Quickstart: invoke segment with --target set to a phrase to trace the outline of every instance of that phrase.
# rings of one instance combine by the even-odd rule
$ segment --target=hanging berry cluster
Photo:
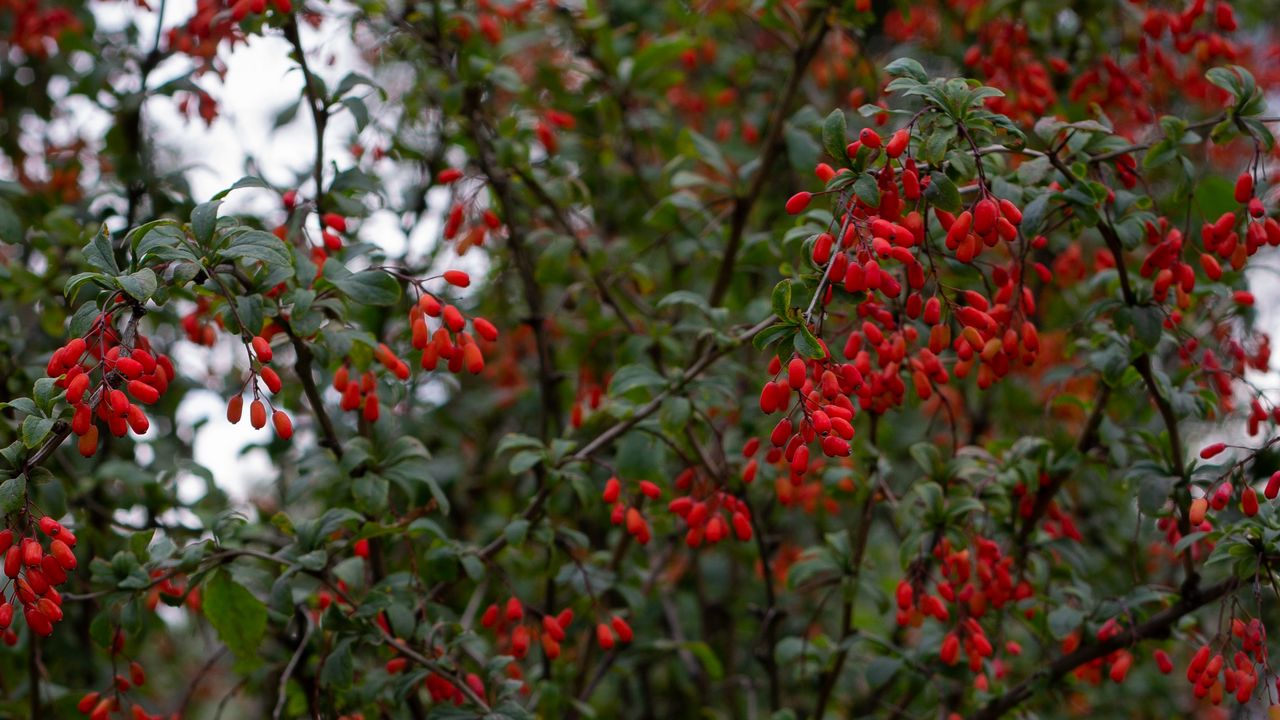
[[[567,607],[557,615],[543,614],[540,623],[526,623],[525,607],[514,595],[508,599],[502,609],[495,603],[487,607],[481,618],[481,626],[494,632],[498,642],[498,648],[505,654],[509,654],[518,659],[525,659],[534,641],[539,642],[547,658],[551,660],[557,659],[561,653],[561,645],[566,637],[566,631],[572,623],[574,612]]]
[[[975,537],[976,554],[969,548],[954,548],[949,539],[944,538],[933,547],[932,558],[938,564],[940,577],[933,584],[933,592],[924,592],[930,567],[923,560],[913,564],[908,578],[900,581],[895,592],[898,626],[919,627],[929,616],[942,624],[955,624],[944,636],[939,649],[940,658],[946,665],[956,665],[963,652],[980,688],[985,688],[989,681],[984,673],[984,662],[995,659],[995,649],[979,621],[991,610],[999,611],[1008,605],[1030,597],[1035,593],[1028,582],[1015,580],[1012,570],[1013,558],[1004,554],[997,543],[984,537]],[[1014,643],[1004,649],[1012,656],[1021,651]],[[996,666],[997,678],[1001,670]],[[1027,610],[1029,617],[1035,612]]]
[[[463,171],[456,168],[446,168],[437,173],[436,182],[442,185],[454,186],[454,197],[443,230],[443,238],[447,241],[454,242],[454,251],[460,256],[464,255],[473,247],[484,246],[489,235],[496,233],[502,228],[502,221],[492,209],[480,207],[475,193],[468,194],[458,188],[456,184],[465,177]]]
[[[657,484],[644,479],[638,483],[639,495],[628,502],[622,499],[622,483],[616,476],[612,476],[606,482],[602,497],[604,502],[613,506],[611,514],[611,522],[615,525],[624,525],[627,532],[643,546],[651,540],[651,528],[643,513],[643,499],[657,500],[662,493]]]
[[[1038,332],[1029,318],[1035,313],[1035,297],[1022,277],[1028,244],[1018,245],[1021,211],[1013,202],[993,196],[979,168],[976,200],[955,214],[936,206],[932,208],[955,260],[972,267],[985,250],[995,249],[1005,258],[990,265],[990,296],[973,290],[948,289],[941,279],[926,220],[929,204],[926,191],[935,183],[951,185],[946,176],[936,172],[922,179],[916,162],[909,154],[912,128],[897,130],[886,143],[874,129],[866,128],[843,151],[859,171],[820,164],[814,172],[837,198],[835,218],[811,242],[811,260],[821,273],[812,301],[802,314],[790,307],[790,284],[775,290],[774,311],[791,326],[797,352],[772,358],[759,406],[765,414],[784,413],[768,439],[787,462],[792,484],[799,485],[810,468],[810,445],[816,441],[826,457],[848,457],[857,409],[882,413],[904,402],[909,377],[918,398],[927,399],[954,374],[964,379],[977,367],[978,387],[987,388],[1018,364],[1033,365],[1039,352]],[[855,302],[856,319],[840,327],[848,333],[842,350],[847,362],[836,361],[822,336],[827,306],[835,299],[838,286]],[[843,114],[833,114],[823,132],[829,148],[843,144]],[[804,213],[815,194],[799,192],[785,204],[788,214]],[[920,346],[927,327],[927,347]]]
[[[268,408],[272,401],[259,390],[259,378],[273,396],[282,390],[282,378],[268,365],[273,357],[273,351],[268,339],[262,335],[257,335],[243,343],[249,360],[249,373],[242,386],[240,392],[228,399],[227,418],[230,423],[237,424],[242,418],[245,390],[251,387],[253,399],[250,404],[250,423],[256,430],[266,427]],[[271,405],[271,421],[276,434],[283,440],[291,439],[293,432],[292,422],[288,414]]]
[[[421,367],[425,370],[435,370],[441,360],[446,361],[449,372],[458,373],[464,369],[471,374],[478,374],[485,368],[484,356],[474,337],[466,331],[467,318],[456,306],[442,302],[440,298],[426,289],[423,281],[414,281],[414,287],[421,293],[418,302],[410,307],[409,317],[412,347],[422,352]],[[473,331],[485,342],[497,341],[498,333],[496,327],[484,318],[474,317],[470,320]],[[450,269],[441,276],[451,286],[466,288],[471,284],[468,273]],[[438,321],[436,328],[432,331],[427,318]]]
[[[99,445],[100,425],[116,437],[123,437],[131,430],[137,435],[146,434],[151,424],[139,404],[149,405],[157,402],[175,377],[173,365],[166,355],[153,353],[149,340],[131,329],[132,347],[126,346],[112,324],[113,310],[98,316],[85,336],[72,339],[52,354],[46,368],[48,376],[57,379],[56,386],[65,389],[65,398],[73,411],[71,429],[78,437],[78,450],[85,458],[94,455]]]
[[[91,720],[105,720],[128,707],[131,720],[163,720],[164,714],[147,712],[143,706],[130,698],[130,692],[146,684],[146,673],[142,665],[135,660],[128,663],[128,675],[117,673],[108,687],[100,691],[91,691],[84,695],[77,704],[77,709]],[[113,638],[111,649],[113,663],[124,653],[125,635],[122,630],[117,630]]]
[[[669,510],[684,520],[688,528],[685,535],[685,544],[691,548],[699,547],[704,543],[713,545],[732,536],[743,542],[750,540],[753,535],[750,510],[746,502],[729,492],[723,487],[699,477],[693,468],[688,468],[677,477],[675,487],[686,494],[672,500],[668,506]]]
[[[77,560],[72,550],[77,540],[74,534],[51,517],[45,515],[36,523],[40,536],[28,529],[25,535],[10,528],[0,531],[0,553],[4,558],[4,574],[12,582],[13,592],[7,597],[0,593],[0,626],[5,644],[14,645],[18,638],[11,628],[15,612],[15,603],[20,603],[26,623],[32,632],[42,637],[52,634],[54,624],[63,619],[62,597],[56,588],[68,579],[67,573],[77,567]],[[49,547],[46,553],[40,534],[49,540]]]

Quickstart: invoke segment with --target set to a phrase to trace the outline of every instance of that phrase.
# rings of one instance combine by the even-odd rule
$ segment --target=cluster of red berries
[[[455,192],[454,202],[448,214],[443,230],[444,240],[455,241],[454,251],[460,256],[464,255],[470,248],[484,245],[489,234],[500,230],[502,223],[498,216],[492,209],[486,208],[480,209],[474,201],[474,195],[468,197]],[[437,173],[437,183],[444,185],[452,185],[465,177],[462,171],[456,168],[446,168]],[[478,209],[478,220],[467,216],[475,214]],[[466,233],[462,232],[465,223]]]
[[[1064,512],[1056,500],[1051,500],[1045,507],[1042,528],[1052,538],[1057,539],[1066,538],[1076,542],[1081,542],[1083,538],[1072,517]],[[1020,481],[1012,488],[1013,495],[1018,501],[1018,515],[1025,520],[1029,520],[1034,513],[1038,498],[1039,489],[1052,483],[1047,473],[1040,473],[1037,492],[1029,492],[1026,484]]]
[[[510,3],[495,3],[490,0],[477,0],[475,4],[476,12],[474,16],[475,26],[472,25],[472,15],[453,15],[453,32],[458,39],[464,42],[470,39],[477,31],[490,45],[496,45],[503,39],[502,23],[511,23],[520,28],[527,26],[529,14],[535,9],[535,0],[520,0]]]
[[[621,500],[622,486],[621,481],[614,475],[607,480],[601,497],[605,503],[612,505],[611,522],[615,525],[624,525],[627,532],[634,537],[642,545],[647,544],[651,538],[651,529],[642,512],[642,500],[638,497],[629,503]],[[662,490],[653,482],[641,479],[638,484],[640,495],[651,500],[659,499]]]
[[[196,298],[196,307],[180,318],[180,324],[188,340],[195,344],[211,347],[216,343],[218,330],[222,327],[221,317],[214,316],[210,320],[210,312],[211,303],[208,297],[201,296]]]
[[[282,390],[282,382],[278,374],[268,365],[274,356],[269,340],[259,334],[244,344],[251,361],[250,373],[245,382],[245,387],[252,386],[253,399],[250,405],[250,423],[256,429],[261,429],[266,426],[269,398],[265,404],[258,385],[259,377],[272,395],[277,394]],[[286,440],[291,439],[293,432],[292,422],[287,413],[272,406],[271,411],[271,421],[275,431],[280,438]],[[244,386],[240,392],[229,399],[227,409],[227,420],[234,425],[241,420],[244,404]]]
[[[926,581],[922,576],[927,572],[923,561],[916,562],[911,573],[916,580],[902,579],[894,592],[897,609],[896,620],[899,626],[919,627],[927,616],[947,625],[956,617],[956,625],[945,634],[939,648],[940,659],[947,665],[957,665],[963,652],[977,688],[987,690],[989,681],[983,665],[989,661],[996,679],[1003,676],[1005,668],[979,621],[992,608],[998,610],[1032,596],[1034,591],[1028,581],[1014,581],[1012,573],[1013,558],[1003,554],[998,544],[978,536],[976,558],[969,548],[954,549],[946,538],[933,547],[933,559],[939,564],[941,577],[934,585],[934,593],[922,592]],[[1007,642],[1004,651],[1011,655],[1019,655],[1022,649],[1016,642]],[[1025,612],[1030,618],[1035,612],[1030,609]]]
[[[148,339],[139,334],[131,351],[123,346],[117,333],[109,324],[110,314],[102,314],[85,337],[72,339],[52,354],[45,369],[49,377],[57,378],[56,386],[65,389],[65,398],[73,411],[71,429],[78,437],[78,450],[85,457],[91,457],[98,448],[100,423],[115,437],[123,437],[131,430],[138,435],[146,433],[151,424],[138,403],[149,405],[158,401],[176,375],[173,365],[166,355],[153,353]],[[95,371],[99,375],[96,385],[92,377]]]
[[[784,458],[788,464],[792,484],[799,485],[810,468],[809,444],[818,440],[823,453],[829,457],[841,457],[850,455],[850,441],[854,435],[853,420],[856,410],[848,396],[865,385],[861,374],[852,363],[836,363],[828,357],[818,360],[807,360],[794,355],[787,364],[785,380],[777,379],[782,372],[782,361],[776,356],[772,359],[769,370],[775,379],[766,383],[760,396],[760,409],[767,414],[783,412],[784,416],[775,426],[770,436],[772,447],[767,457],[770,463]],[[790,418],[797,408],[801,415],[798,428]],[[793,393],[798,397],[793,407],[791,399]]]
[[[163,597],[179,599],[193,612],[200,612],[202,605],[202,595],[199,587],[186,585],[177,577],[168,574],[164,570],[156,569],[149,574],[153,581],[159,581],[148,591],[145,606],[148,610],[155,611]]]
[[[1026,580],[1015,582],[1011,572],[1013,557],[1003,554],[998,544],[980,536],[976,541],[976,558],[969,548],[953,549],[949,539],[945,538],[934,547],[933,556],[940,566],[941,579],[935,584],[937,598],[927,593],[917,596],[914,586],[906,580],[900,582],[897,593],[898,610],[897,621],[899,625],[918,626],[926,615],[946,623],[952,615],[946,605],[956,606],[969,616],[982,618],[991,607],[999,610],[1011,602],[1016,602],[1032,596],[1034,590]]]
[[[267,0],[235,0],[231,7],[231,16],[234,21],[239,22],[243,20],[251,14],[260,15],[266,13],[268,4]],[[277,13],[288,14],[292,8],[292,0],[271,0],[271,6]]]
[[[89,720],[107,720],[113,713],[120,712],[129,701],[127,694],[132,690],[146,684],[146,672],[138,661],[131,661],[128,666],[128,675],[116,674],[109,687],[101,691],[91,691],[84,695],[77,704],[78,710],[89,717]],[[129,706],[129,714],[132,720],[164,720],[163,715],[149,713],[139,704],[135,703]],[[124,649],[125,633],[118,629],[113,637],[111,652],[113,657],[121,655]]]
[[[51,517],[43,516],[38,523],[39,532],[51,540],[47,554],[38,535],[22,536],[10,529],[0,530],[0,553],[4,558],[4,573],[14,585],[13,595],[7,598],[0,594],[0,626],[5,644],[16,644],[17,638],[11,627],[14,615],[14,602],[21,603],[24,617],[31,632],[45,637],[52,633],[54,624],[63,619],[62,598],[56,588],[68,579],[67,573],[77,567],[77,560],[72,550],[76,543],[76,536]]]
[[[427,690],[433,702],[438,704],[447,702],[459,706],[463,705],[467,700],[462,690],[451,681],[446,678],[435,673],[431,673],[424,679],[423,684]],[[479,696],[484,697],[485,689],[482,679],[474,673],[467,673],[464,679],[468,687]],[[516,667],[513,663],[509,668]]]
[[[1267,665],[1267,653],[1265,643],[1265,629],[1257,618],[1246,624],[1237,618],[1232,620],[1232,634],[1241,641],[1241,649],[1235,652],[1228,662],[1221,653],[1214,653],[1208,644],[1201,646],[1193,656],[1188,666],[1186,676],[1188,681],[1194,685],[1193,695],[1198,699],[1208,698],[1213,705],[1219,705],[1225,695],[1234,695],[1237,702],[1243,705],[1249,702],[1258,684],[1257,664]]]
[[[442,302],[437,296],[423,290],[419,300],[410,307],[409,318],[412,346],[422,352],[421,367],[425,370],[435,370],[441,360],[446,361],[449,371],[456,373],[464,369],[471,374],[479,374],[485,367],[484,357],[480,347],[470,333],[466,332],[467,318],[456,306]],[[481,317],[471,317],[472,330],[485,342],[495,342],[499,333],[493,324]],[[448,284],[463,288],[470,286],[470,279],[466,272],[451,270],[445,272],[442,277]],[[439,323],[433,332],[428,323],[430,317]]]
[[[1074,102],[1097,103],[1116,110],[1108,115],[1123,122],[1149,123],[1155,119],[1153,112],[1176,83],[1181,94],[1192,99],[1213,100],[1220,91],[1205,80],[1203,70],[1211,65],[1238,62],[1245,55],[1237,45],[1222,34],[1237,29],[1234,12],[1228,2],[1217,0],[1211,17],[1206,11],[1206,0],[1194,0],[1181,12],[1152,7],[1147,10],[1141,24],[1143,35],[1138,42],[1137,53],[1124,64],[1106,54],[1095,66],[1077,73],[1067,95]],[[1172,42],[1167,46],[1162,40],[1167,29]],[[1199,26],[1195,23],[1204,16],[1209,21]]]
[[[705,543],[713,545],[732,536],[743,542],[750,540],[753,536],[750,510],[747,503],[719,486],[699,479],[694,469],[688,468],[678,476],[674,486],[687,494],[671,500],[667,508],[685,521],[688,527],[685,537],[686,546],[696,548]]]
[[[502,609],[496,602],[487,607],[481,618],[481,625],[495,633],[499,648],[518,659],[525,659],[533,641],[539,642],[548,659],[555,660],[561,655],[561,645],[566,637],[566,631],[572,622],[575,613],[567,607],[557,615],[545,614],[541,617],[540,628],[527,624],[524,606],[517,597],[509,597]]]
[[[333,387],[341,395],[340,406],[345,412],[360,411],[364,420],[368,422],[376,422],[380,415],[380,403],[377,393],[377,376],[371,369],[362,373],[358,381],[351,378],[349,364],[345,363],[334,373]],[[405,368],[407,377],[407,365]]]
[[[1056,102],[1057,98],[1050,70],[1062,75],[1069,69],[1065,62],[1049,60],[1049,67],[1041,60],[1041,54],[1031,44],[1027,27],[1021,20],[995,17],[985,19],[977,32],[977,43],[968,48],[963,57],[963,64],[980,72],[986,84],[1001,88],[1006,94],[1002,97],[989,98],[987,105],[992,111],[1007,115],[1030,126]]]
[[[198,73],[215,68],[219,48],[223,42],[234,44],[245,39],[239,23],[251,14],[259,15],[267,11],[269,5],[277,13],[283,15],[292,12],[292,0],[209,0],[197,0],[194,12],[186,23],[168,29],[166,35],[167,47],[170,52],[177,52],[201,61]]]
[[[762,390],[760,407],[767,414],[782,410],[788,415],[775,428],[771,438],[790,464],[792,481],[798,484],[809,465],[808,444],[821,437],[821,449],[828,457],[848,456],[855,408],[849,396],[856,396],[861,408],[882,412],[903,403],[907,387],[902,376],[909,375],[919,398],[930,399],[936,385],[948,383],[950,376],[940,356],[948,347],[955,351],[954,374],[964,379],[976,364],[978,385],[984,389],[1006,375],[1017,362],[1030,366],[1039,354],[1039,335],[1029,319],[1035,312],[1035,297],[1023,277],[1022,254],[1012,250],[1011,244],[1019,238],[1020,209],[1009,200],[995,198],[981,181],[979,199],[955,216],[935,206],[935,216],[946,233],[946,245],[960,262],[971,263],[987,248],[1001,247],[1009,263],[992,265],[991,278],[992,298],[971,290],[925,297],[926,270],[916,257],[926,240],[926,221],[917,208],[908,210],[904,203],[918,204],[929,179],[921,180],[913,158],[902,159],[910,144],[910,131],[902,128],[885,143],[877,132],[867,127],[845,150],[857,162],[885,161],[875,174],[880,198],[874,207],[854,193],[842,194],[838,203],[840,233],[822,232],[812,243],[812,260],[830,281],[821,290],[823,307],[832,301],[836,285],[861,298],[856,309],[859,319],[843,347],[848,363],[835,362],[822,339],[822,357],[814,361],[795,356],[786,363],[786,383],[777,378],[783,370],[781,358],[774,357],[769,370],[774,377]],[[928,326],[928,348],[913,349],[922,338],[915,324],[899,325],[898,315],[876,297],[897,300],[904,290],[892,265],[900,266],[909,291],[904,304],[905,316]],[[815,194],[801,191],[788,200],[785,210],[796,215],[806,209]],[[814,173],[827,183],[850,171],[844,167],[838,171],[823,163]],[[800,425],[793,428],[790,392],[799,392]],[[1038,263],[1034,268],[1043,281],[1050,271]],[[1031,245],[1042,247],[1045,241],[1038,237]]]

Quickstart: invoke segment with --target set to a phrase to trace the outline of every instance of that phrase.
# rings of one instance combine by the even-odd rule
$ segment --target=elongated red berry
[[[277,410],[272,413],[272,421],[276,434],[282,439],[287,440],[291,438],[293,433],[293,427],[290,417],[283,411]]]
[[[608,650],[613,648],[615,643],[614,633],[608,624],[600,623],[596,627],[596,632],[597,642],[600,648],[604,650]]]
[[[493,342],[497,340],[498,334],[497,328],[489,321],[483,318],[477,317],[472,317],[472,324],[477,334],[486,341]]]
[[[785,209],[788,214],[795,215],[805,210],[811,201],[812,196],[811,192],[803,191],[797,193],[789,198],[785,205]]]
[[[273,354],[272,348],[267,340],[260,336],[256,336],[252,339],[251,344],[255,354],[260,362],[268,363],[272,360]]]
[[[451,285],[458,287],[465,288],[469,286],[471,281],[469,275],[465,272],[457,270],[451,270],[443,272],[443,279]]]
[[[1209,459],[1223,452],[1227,447],[1225,443],[1220,442],[1211,444],[1202,449],[1199,454],[1202,459]]]
[[[885,147],[886,154],[891,158],[897,158],[904,152],[908,144],[910,138],[910,134],[908,130],[904,128],[897,131],[893,134]]]
[[[242,416],[243,406],[243,396],[237,395],[229,399],[227,407],[227,419],[231,424],[235,424],[239,422]]]
[[[1237,202],[1242,204],[1247,203],[1253,195],[1254,184],[1252,174],[1246,171],[1240,174],[1235,184],[1234,193],[1234,198]]]
[[[260,399],[256,399],[251,403],[250,410],[250,421],[253,428],[258,429],[264,428],[267,420],[265,406]]]
[[[611,617],[610,623],[619,640],[624,643],[630,643],[633,638],[633,631],[623,618],[615,615]]]
[[[617,502],[621,491],[621,484],[617,477],[610,477],[606,482],[602,496],[602,500],[606,503],[611,504]]]
[[[1259,512],[1259,504],[1256,493],[1253,487],[1245,487],[1242,492],[1241,509],[1244,515],[1248,517],[1253,517]]]
[[[1274,500],[1280,493],[1280,471],[1275,471],[1270,477],[1264,491],[1265,497],[1269,500]]]
[[[791,359],[788,365],[788,383],[793,390],[800,390],[804,385],[807,374],[807,367],[805,361],[798,357]]]
[[[347,222],[344,216],[337,213],[329,212],[322,215],[322,223],[331,229],[338,232],[346,232],[347,228]]]

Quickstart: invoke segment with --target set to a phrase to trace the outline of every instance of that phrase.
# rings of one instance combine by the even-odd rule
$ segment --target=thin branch
[[[977,712],[969,716],[968,720],[995,720],[1015,708],[1035,693],[1059,682],[1077,668],[1104,657],[1118,650],[1129,647],[1144,639],[1166,637],[1174,626],[1185,616],[1227,595],[1238,587],[1239,579],[1231,578],[1210,587],[1184,595],[1174,604],[1145,621],[1099,643],[1081,647],[1071,653],[1058,658],[1002,695],[993,699]]]
[[[278,692],[277,701],[272,716],[273,720],[280,720],[286,705],[287,695],[287,685],[306,649],[309,641],[314,631],[314,626],[307,612],[298,612],[299,616],[303,619],[304,625],[303,632],[296,649],[282,673],[278,685]]]
[[[740,250],[749,215],[768,182],[773,179],[771,168],[784,147],[783,131],[786,118],[795,100],[809,65],[816,55],[829,28],[827,19],[830,8],[825,2],[811,11],[804,26],[801,44],[795,49],[792,67],[781,96],[774,107],[755,174],[746,193],[735,198],[727,243],[709,298],[710,305],[718,306],[726,295],[736,270],[737,255]]]

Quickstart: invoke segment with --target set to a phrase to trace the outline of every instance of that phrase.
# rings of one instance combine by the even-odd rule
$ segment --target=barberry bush
[[[1280,717],[1280,679],[1270,664],[1268,629],[1280,621],[1280,410],[1267,330],[1277,327],[1280,45],[1270,0],[775,0],[417,0],[51,0],[0,0],[0,700],[6,718],[389,718]],[[216,142],[181,148],[174,134],[237,127],[225,108],[266,86],[281,160],[253,159],[216,194],[195,191]],[[228,62],[246,52],[273,53],[285,73],[234,83]],[[223,444],[200,465],[194,449],[211,436]]]

